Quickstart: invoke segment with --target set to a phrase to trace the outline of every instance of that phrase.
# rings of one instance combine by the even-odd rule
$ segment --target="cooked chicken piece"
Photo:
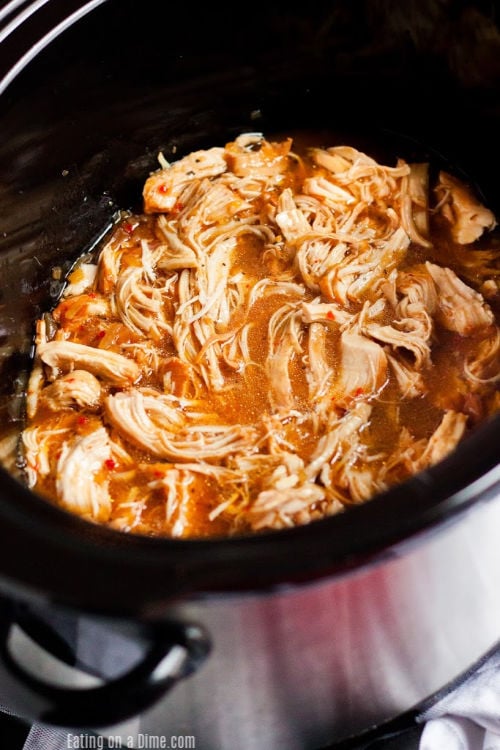
[[[207,479],[211,487],[216,487],[217,494],[221,497],[227,496],[209,513],[209,520],[213,521],[230,506],[237,504],[240,497],[238,486],[249,479],[245,476],[234,470],[200,461],[195,463],[179,464],[161,463],[143,464],[140,468],[149,479],[148,488],[162,491],[165,499],[165,514],[167,527],[166,532],[173,536],[182,537],[191,536],[199,531],[197,499],[206,491]],[[228,486],[232,488],[228,497]]]
[[[166,524],[171,527],[169,531],[173,537],[183,537],[189,530],[189,508],[193,506],[194,498],[192,494],[194,490],[193,486],[195,478],[191,471],[185,471],[180,467],[170,465],[156,472],[157,478],[148,483],[148,487],[155,490],[162,490],[165,497],[165,516]]]
[[[52,314],[55,321],[68,330],[76,330],[82,325],[82,321],[86,321],[91,317],[95,317],[104,318],[109,317],[111,308],[110,301],[103,296],[92,293],[88,294],[83,294],[63,298],[54,310]]]
[[[494,316],[491,309],[484,300],[481,294],[467,285],[449,268],[439,266],[426,261],[425,266],[436,285],[438,294],[437,321],[447,329],[458,333],[466,337],[477,330],[491,325],[494,321]]]
[[[166,242],[162,249],[162,253],[157,263],[157,268],[170,271],[185,268],[197,268],[199,262],[195,251],[179,238],[179,234],[169,224],[165,216],[161,214],[158,217],[157,225]]]
[[[429,230],[429,163],[414,163],[410,165],[410,174],[402,178],[401,193],[401,219],[403,227],[412,241],[424,247],[431,247],[432,243],[428,240]]]
[[[352,166],[352,161],[346,158],[332,149],[311,148],[310,151],[312,157],[315,163],[325,168],[333,174],[345,172]]]
[[[58,444],[57,441],[67,434],[67,430],[63,428],[59,429],[52,427],[26,427],[22,434],[22,440],[26,465],[25,471],[26,473],[27,483],[30,488],[35,487],[39,479],[42,479],[51,472],[51,459],[53,456],[53,446]]]
[[[464,365],[464,373],[468,380],[472,382],[475,386],[482,386],[495,383],[500,380],[500,329],[495,326],[494,332],[482,341],[481,341],[475,354],[468,357]]]
[[[362,503],[373,497],[375,494],[387,489],[387,485],[380,478],[377,471],[374,466],[367,466],[363,468],[354,465],[344,472],[344,482],[348,487],[350,498],[354,503]]]
[[[239,283],[238,277],[230,277],[232,252],[237,244],[233,236],[214,244],[197,269],[184,269],[179,276],[178,290],[178,303],[172,331],[173,340],[180,357],[188,363],[194,365],[209,388],[219,392],[225,385],[226,381],[221,368],[228,353],[223,353],[221,343],[236,334],[236,330],[227,331],[227,328],[235,311],[244,307],[246,302],[247,286]]]
[[[140,265],[142,268],[142,275],[145,282],[153,286],[157,278],[157,263],[162,253],[162,248],[157,246],[155,240],[154,244],[143,238],[140,241],[141,252],[140,257]]]
[[[414,337],[419,337],[422,341],[430,343],[433,330],[433,319],[421,302],[410,302],[408,297],[404,297],[398,304],[396,309],[398,314],[398,318],[395,322],[399,330],[403,330]]]
[[[273,409],[286,412],[294,408],[295,399],[289,369],[290,362],[294,354],[294,349],[293,342],[290,335],[287,335],[280,344],[268,357],[266,361],[266,375],[270,384],[270,401]]]
[[[293,242],[311,231],[311,227],[304,215],[296,205],[293,196],[291,189],[287,188],[281,194],[278,201],[277,211],[275,219],[279,227],[287,242]]]
[[[78,406],[82,408],[96,408],[99,404],[101,393],[101,385],[97,378],[88,371],[77,369],[59,378],[54,382],[43,389],[40,395],[40,402],[51,410],[56,411],[74,406]]]
[[[216,181],[204,180],[201,184],[203,191],[196,201],[190,201],[189,207],[191,214],[196,214],[196,219],[203,228],[208,228],[209,237],[213,231],[218,233],[219,227],[225,229],[231,221],[245,212],[249,211],[252,207],[251,203],[242,199],[236,191],[220,180]],[[210,238],[206,244],[210,245]]]
[[[383,348],[375,342],[359,334],[347,330],[342,333],[340,343],[341,357],[340,376],[336,385],[336,390],[338,394],[338,404],[343,405],[349,405],[353,399],[361,397],[365,399],[377,394],[387,381],[387,358]]]
[[[178,349],[185,357],[189,348],[193,349],[193,354],[190,363],[196,366],[199,373],[208,388],[216,392],[222,391],[227,382],[222,370],[223,360],[221,353],[221,343],[216,333],[214,323],[210,320],[202,319],[193,321],[191,326],[181,323],[180,328],[187,329],[187,336],[192,340],[188,345],[188,339],[184,339],[187,345],[186,349]]]
[[[40,394],[45,381],[45,376],[44,369],[38,355],[31,371],[28,383],[26,398],[26,410],[28,418],[31,419],[35,416],[38,406]]]
[[[325,497],[325,489],[313,483],[307,483],[302,486],[278,489],[270,489],[260,492],[255,501],[247,512],[247,519],[251,527],[255,531],[267,528],[279,529],[296,525],[294,516],[304,513],[308,516],[312,506],[321,502]],[[307,521],[304,517],[302,522]]]
[[[304,463],[300,456],[283,448],[278,446],[276,441],[272,437],[268,444],[271,455],[278,459],[278,464],[271,474],[263,481],[263,489],[267,489],[274,488],[280,490],[298,486],[301,482],[303,477]],[[282,428],[287,420],[282,420]]]
[[[121,247],[117,242],[111,239],[104,247],[101,251],[98,259],[97,278],[97,287],[100,292],[104,294],[110,294],[113,290],[117,281],[121,263]]]
[[[337,179],[347,182],[354,182],[363,178],[370,177],[378,173],[384,173],[389,176],[396,177],[402,177],[409,173],[409,167],[401,160],[396,167],[389,167],[381,164],[367,154],[349,146],[337,146],[324,149],[310,148],[314,161],[335,174]]]
[[[296,255],[296,262],[303,280],[307,287],[315,292],[324,291],[330,278],[335,280],[341,263],[350,252],[348,245],[342,241],[336,241],[329,238],[316,238],[314,239],[307,239],[300,243]],[[335,294],[332,290],[328,299],[332,301],[335,299]],[[334,283],[330,282],[329,287]]]
[[[227,168],[224,149],[220,147],[215,147],[207,150],[200,150],[191,153],[167,167],[154,172],[146,181],[143,189],[144,209],[146,214],[161,212],[168,213],[174,209],[186,185],[194,180],[215,177],[225,172]]]
[[[284,424],[289,421],[289,416],[274,415],[270,416],[264,415],[262,419],[262,425],[265,430],[265,439],[262,443],[262,453],[256,452],[250,452],[236,455],[230,459],[231,470],[235,476],[239,476],[239,481],[252,481],[256,478],[259,489],[284,489],[288,487],[295,487],[303,480],[304,462],[296,453],[291,453],[288,446],[284,445],[283,434]]]
[[[61,505],[67,510],[96,522],[104,522],[108,520],[111,512],[112,503],[108,490],[108,480],[101,478],[97,479],[97,475],[104,470],[105,464],[111,457],[111,448],[109,438],[105,427],[100,427],[92,433],[63,444],[57,464],[56,483],[57,494]]]
[[[244,302],[238,295],[238,287],[233,287],[229,279],[232,255],[236,245],[235,239],[231,237],[223,241],[219,242],[205,258],[199,270],[191,275],[192,284],[197,288],[197,295],[187,303],[192,307],[191,314],[185,319],[190,323],[203,318],[209,318],[212,322],[225,324],[229,323],[233,309]],[[187,305],[178,308],[177,315],[184,310]]]
[[[327,494],[345,504],[363,501],[387,487],[380,477],[376,461],[382,457],[378,455],[370,455],[368,445],[363,442],[362,433],[368,427],[371,408],[366,402],[358,402],[353,409],[340,420],[332,425],[330,434],[325,434],[318,446],[314,459],[306,469],[306,474],[310,479],[313,468],[317,473],[316,477],[327,490]],[[328,460],[320,462],[323,457]]]
[[[355,196],[348,190],[336,184],[325,177],[312,177],[305,180],[303,186],[303,190],[305,194],[311,195],[321,199],[334,209],[341,208],[346,205],[352,204],[356,202]]]
[[[425,469],[435,464],[443,459],[454,450],[464,435],[467,423],[467,415],[450,410],[444,414],[441,422],[429,440],[425,449],[419,461],[419,469]]]
[[[332,366],[328,361],[327,355],[326,338],[326,327],[319,323],[313,323],[309,324],[307,355],[303,357],[303,361],[306,366],[306,377],[308,385],[310,403],[315,410],[321,415],[327,414],[331,407],[331,399],[329,395],[329,387],[334,374]]]
[[[296,298],[304,297],[306,292],[302,284],[286,281],[275,280],[265,277],[254,284],[248,294],[247,307],[250,311],[251,306],[260,298],[281,294]]]
[[[135,445],[157,457],[182,462],[201,460],[220,460],[248,446],[254,438],[253,429],[238,425],[221,425],[213,423],[213,415],[208,414],[194,424],[189,424],[183,412],[176,408],[176,402],[160,394],[145,393],[137,389],[130,391],[117,393],[108,397],[105,404],[108,418],[121,435]]]
[[[164,303],[161,289],[142,282],[143,268],[131,267],[120,273],[116,289],[116,304],[117,312],[124,324],[132,331],[141,336],[148,336],[155,340],[161,340],[166,333],[171,333],[171,325],[165,318]]]
[[[435,285],[424,266],[419,265],[396,273],[392,283],[385,282],[384,291],[394,309],[395,317],[391,327],[366,327],[365,331],[376,338],[389,344],[396,350],[407,348],[415,358],[415,368],[394,352],[390,355],[390,362],[400,388],[405,397],[412,398],[424,392],[424,384],[419,369],[430,363],[430,348],[433,329],[433,318],[437,305],[437,293]]]
[[[332,422],[330,427],[320,439],[305,470],[305,475],[308,480],[312,480],[318,476],[324,465],[334,461],[336,456],[340,455],[342,450],[355,442],[354,436],[359,435],[362,430],[368,426],[372,408],[369,404],[363,401],[357,401],[353,406],[342,418]]]
[[[324,235],[338,231],[339,224],[342,220],[342,218],[333,213],[327,205],[321,200],[315,196],[299,193],[294,195],[294,203],[306,219],[312,232],[318,235]]]
[[[450,223],[452,236],[455,241],[460,244],[469,244],[475,242],[485,231],[495,228],[497,222],[493,213],[479,202],[468,186],[458,179],[445,171],[440,171],[439,176],[439,183],[436,189],[441,212]]]
[[[304,323],[309,324],[316,322],[320,322],[329,325],[343,326],[350,323],[353,318],[353,314],[347,311],[342,307],[334,302],[328,303],[316,302],[314,301],[310,303],[305,302],[301,304],[302,315]]]
[[[248,366],[255,364],[250,353],[249,342],[248,338],[252,326],[250,323],[243,326],[235,332],[231,332],[227,337],[224,334],[224,339],[221,343],[221,353],[224,361],[227,366],[236,372],[243,373]]]
[[[414,365],[415,369],[420,369],[426,367],[430,364],[430,346],[428,342],[426,332],[422,336],[422,330],[419,326],[415,328],[411,327],[403,328],[396,327],[399,321],[395,321],[395,325],[382,325],[375,323],[368,324],[363,327],[363,333],[382,343],[388,344],[396,351],[400,349],[406,350],[412,354],[414,358]]]
[[[363,502],[378,493],[386,489],[387,485],[381,471],[381,460],[386,458],[381,454],[370,455],[369,446],[363,441],[362,430],[370,425],[367,423],[358,430],[353,432],[347,439],[343,440],[330,460],[322,464],[317,475],[317,480],[325,488],[327,497],[331,505],[331,510],[323,510],[323,515],[328,515],[353,503]]]
[[[299,486],[302,482],[304,477],[304,461],[296,454],[278,444],[280,441],[275,439],[276,435],[273,431],[273,425],[269,424],[268,442],[265,447],[269,447],[270,453],[260,453],[250,452],[236,455],[230,458],[230,474],[226,476],[222,475],[221,480],[232,485],[236,483],[240,486],[244,509],[242,514],[246,515],[249,500],[252,493],[250,488],[254,487],[257,493],[268,490],[274,490],[281,491]],[[221,510],[229,507],[227,501],[223,501],[222,507],[218,507],[211,513],[214,515],[219,514]],[[275,416],[269,421],[274,424],[278,421]],[[278,425],[278,430],[284,428],[282,423]]]
[[[90,263],[80,263],[71,273],[68,278],[68,283],[63,292],[64,297],[80,295],[89,290],[93,285],[95,281],[97,273],[97,265]]]
[[[421,372],[415,369],[398,354],[387,354],[387,359],[396,379],[402,398],[407,398],[412,399],[424,395],[427,390]]]
[[[393,268],[388,274],[383,276],[374,286],[374,290],[380,300],[387,300],[392,308],[395,309],[398,303],[397,286],[398,273],[397,268]]]
[[[294,356],[302,354],[301,338],[303,333],[301,325],[301,314],[297,303],[288,303],[277,310],[271,317],[268,328],[269,334],[269,352],[265,365],[265,370],[269,383],[269,400],[273,410],[283,412],[292,409],[295,399],[289,371],[290,362]]]
[[[400,159],[396,167],[389,167],[378,163],[366,154],[351,147],[341,146],[325,150],[319,149],[313,149],[313,157],[316,162],[330,171],[334,176],[335,183],[353,195],[357,201],[361,201],[368,205],[382,201],[393,200],[399,190],[399,179],[406,176],[410,173],[410,166]]]
[[[398,271],[396,281],[397,292],[403,295],[408,299],[402,304],[407,313],[401,317],[411,315],[411,306],[422,305],[418,309],[423,309],[430,315],[434,315],[438,302],[438,296],[436,287],[425,266],[418,265],[403,271]]]
[[[279,177],[289,166],[289,155],[292,142],[291,137],[279,143],[270,142],[264,139],[261,133],[240,135],[235,141],[226,144],[224,154],[229,170],[239,177],[244,177],[248,175],[274,178]]]
[[[399,227],[387,241],[375,240],[372,245],[360,250],[351,249],[344,259],[328,268],[324,276],[319,283],[321,290],[325,296],[343,303],[363,301],[367,293],[377,287],[390,271],[403,259],[410,244],[409,237],[403,229]]]
[[[415,474],[420,470],[420,466],[419,462],[427,444],[426,438],[416,440],[410,431],[407,427],[403,427],[398,434],[396,443],[394,448],[391,452],[384,460],[380,467],[379,476],[380,480],[386,482],[389,486],[402,481]]]
[[[137,364],[132,360],[116,352],[103,350],[69,341],[51,341],[38,346],[38,353],[42,361],[52,369],[54,379],[59,371],[66,372],[76,369],[84,369],[97,376],[115,385],[129,385],[138,381],[141,376],[141,372]]]

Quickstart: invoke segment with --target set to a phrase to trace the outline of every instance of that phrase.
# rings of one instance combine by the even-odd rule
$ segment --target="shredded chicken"
[[[190,423],[185,417],[178,404],[167,397],[135,389],[129,392],[122,392],[109,396],[106,401],[106,412],[109,419],[119,432],[140,448],[154,456],[178,461],[207,460],[221,459],[245,448],[252,440],[252,430],[238,425],[220,425],[213,423],[213,414],[202,415],[202,425]]]
[[[433,465],[445,458],[458,444],[463,436],[466,426],[467,419],[466,415],[447,410],[444,415],[440,424],[430,438],[424,451],[420,459],[420,468],[425,468]]]
[[[347,404],[354,398],[369,398],[378,393],[386,382],[387,378],[387,357],[382,347],[372,340],[353,332],[347,330],[342,333],[340,341],[341,355],[340,377],[337,386],[340,397],[340,403]]]
[[[469,335],[477,329],[488,327],[494,322],[493,312],[480,293],[464,283],[451,269],[427,262],[426,268],[436,285],[437,289],[437,320],[446,328],[465,336]]]
[[[183,190],[190,182],[207,177],[214,177],[226,171],[226,162],[224,156],[224,149],[217,147],[206,150],[201,150],[193,153],[159,171],[152,174],[146,181],[143,192],[144,202],[144,209],[146,213],[159,212],[169,212],[174,208],[179,200]]]
[[[93,286],[96,278],[97,270],[97,265],[92,263],[79,263],[77,267],[70,275],[68,280],[69,282],[64,289],[63,294],[66,297],[72,297],[82,294]]]
[[[497,226],[493,215],[459,179],[442,171],[436,186],[429,163],[396,158],[390,166],[348,145],[293,148],[293,139],[268,140],[262,133],[243,133],[227,144],[188,153],[171,163],[160,153],[158,169],[145,178],[142,213],[124,212],[100,246],[74,263],[58,304],[37,322],[32,372],[28,383],[22,449],[26,482],[61,508],[123,532],[182,538],[263,532],[315,522],[363,502],[443,460],[485,418],[500,408],[500,339],[496,245],[477,249],[472,243]]]
[[[57,463],[56,474],[56,488],[61,505],[72,512],[98,522],[104,522],[108,520],[111,510],[111,500],[108,490],[108,480],[99,479],[99,474],[102,470],[105,462],[110,460],[111,454],[111,448],[108,434],[104,427],[100,427],[96,431],[75,440],[64,443]]]
[[[439,175],[439,182],[436,188],[436,192],[439,200],[439,207],[441,212],[449,222],[454,240],[460,244],[469,244],[474,242],[482,235],[485,230],[491,230],[495,227],[497,222],[493,213],[478,201],[469,187],[457,178],[447,172],[441,171]]]
[[[227,144],[224,152],[229,170],[238,177],[254,177],[255,175],[273,178],[279,177],[288,167],[289,163],[287,158],[292,144],[291,137],[281,142],[272,143],[267,141],[260,132],[253,134],[244,134],[238,137],[234,142]]]
[[[412,240],[417,244],[427,248],[432,245],[428,238],[429,232],[429,171],[427,163],[415,163],[410,165],[410,174],[402,179],[401,218],[404,229]]]
[[[91,373],[117,385],[125,385],[134,383],[140,378],[141,372],[136,362],[122,355],[112,351],[105,351],[89,346],[68,341],[50,341],[40,346],[38,351],[42,362],[49,366],[55,375],[59,371],[65,372],[72,371],[76,368],[87,370]]]
[[[59,378],[44,388],[40,395],[41,404],[47,406],[50,410],[55,411],[74,406],[84,408],[96,408],[99,406],[101,394],[101,386],[98,379],[88,371],[83,370],[75,370]]]

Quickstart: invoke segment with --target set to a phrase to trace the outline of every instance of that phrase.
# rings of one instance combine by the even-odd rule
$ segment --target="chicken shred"
[[[435,189],[439,200],[439,208],[441,212],[449,222],[452,236],[456,242],[463,245],[474,243],[482,235],[484,231],[494,229],[497,223],[494,214],[475,197],[469,187],[456,177],[442,170],[439,175],[439,182]]]
[[[429,163],[397,159],[389,166],[349,145],[296,145],[291,137],[269,141],[262,133],[243,133],[227,144],[190,152],[170,164],[162,151],[158,168],[144,179],[142,214],[124,211],[100,246],[73,266],[58,304],[38,320],[33,365],[27,392],[27,422],[21,438],[27,484],[65,510],[127,533],[184,538],[264,532],[318,521],[361,503],[445,459],[481,420],[500,408],[500,340],[496,245],[475,249],[478,238],[486,246],[497,219],[459,178],[442,171],[435,185]]]

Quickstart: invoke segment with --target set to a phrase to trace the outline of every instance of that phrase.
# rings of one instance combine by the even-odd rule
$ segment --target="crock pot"
[[[121,0],[11,2],[0,8],[0,404],[2,415],[0,510],[0,702],[25,719],[63,727],[104,730],[139,714],[143,730],[153,737],[190,735],[203,750],[312,750],[356,737],[415,715],[494,649],[500,637],[500,521],[499,418],[489,419],[442,463],[363,505],[307,526],[253,536],[206,540],[155,539],[118,533],[86,522],[51,505],[24,486],[12,449],[23,426],[24,393],[31,362],[34,320],[52,305],[62,289],[51,268],[69,269],[79,254],[95,245],[111,225],[119,208],[140,208],[141,186],[162,152],[167,158],[223,143],[248,130],[272,135],[311,131],[324,141],[354,144],[378,157],[429,160],[434,167],[446,166],[473,185],[490,208],[500,216],[498,131],[500,124],[500,34],[488,2],[320,2],[298,9],[285,2],[237,6]],[[104,634],[105,649],[123,637],[140,646],[136,660],[110,676],[93,658],[84,659],[58,631],[60,621],[94,623]],[[55,684],[38,661],[36,674],[14,645],[16,628],[66,664],[76,664],[101,678],[98,685],[79,687]],[[93,639],[96,631],[88,626],[79,637]]]

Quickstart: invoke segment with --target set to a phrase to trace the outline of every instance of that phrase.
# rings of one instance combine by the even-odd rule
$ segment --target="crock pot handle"
[[[32,59],[64,31],[107,0],[11,0],[0,7],[0,95]]]
[[[9,708],[19,716],[30,721],[64,727],[96,729],[113,725],[134,717],[152,705],[180,680],[193,672],[207,656],[209,651],[209,640],[204,630],[197,625],[182,623],[164,623],[147,628],[148,648],[142,659],[127,672],[96,687],[84,688],[62,688],[49,683],[32,674],[19,664],[9,648],[9,639],[15,620],[2,617],[0,621],[0,683],[2,696],[8,699]]]

